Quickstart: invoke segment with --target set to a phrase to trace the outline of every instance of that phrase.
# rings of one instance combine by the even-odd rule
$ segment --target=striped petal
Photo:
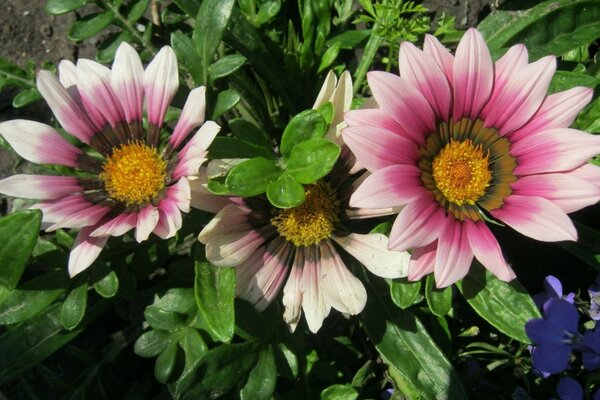
[[[164,46],[147,67],[144,73],[144,88],[147,106],[148,122],[157,127],[163,126],[162,125],[167,109],[179,87],[178,70],[176,57],[174,52],[170,47]]]
[[[452,82],[453,77],[453,73],[454,57],[445,46],[442,45],[436,37],[432,35],[426,34],[425,36],[423,48],[424,53],[429,54],[433,58],[444,73],[449,82]]]
[[[66,228],[82,228],[97,224],[111,209],[110,207],[104,207],[97,205],[90,205],[90,206],[65,216],[64,218],[47,228],[46,231],[49,232],[59,229]]]
[[[441,288],[448,286],[463,278],[468,272],[474,255],[469,243],[464,223],[458,221],[452,218],[447,218],[444,226],[441,230],[437,248],[434,271],[436,287]]]
[[[178,179],[181,177],[196,175],[199,173],[199,169],[202,163],[206,161],[207,149],[220,130],[220,126],[211,121],[207,121],[190,140],[179,153],[179,161],[173,173],[173,178]]]
[[[169,139],[170,143],[173,148],[177,149],[188,136],[191,131],[201,125],[205,119],[205,111],[206,107],[205,100],[206,87],[202,86],[192,90],[189,94],[173,133]]]
[[[162,239],[167,239],[173,237],[181,227],[182,223],[182,217],[181,212],[175,203],[175,202],[167,198],[161,201],[158,206],[159,217],[158,222],[153,232]]]
[[[28,175],[18,174],[6,178],[0,181],[0,193],[15,197],[30,199],[50,200],[59,198],[70,194],[83,192],[83,188],[81,187],[77,178],[68,176],[58,176]]]
[[[426,246],[415,249],[412,254],[409,264],[408,281],[417,281],[427,274],[434,272],[437,248],[437,242],[433,242]]]
[[[367,177],[361,185],[350,198],[350,207],[371,208],[384,208],[401,206],[410,202],[423,194],[425,191],[419,179],[421,172],[419,168],[415,166],[402,165],[398,166],[390,166],[380,170]]]
[[[123,213],[101,224],[94,230],[90,234],[91,237],[111,236],[121,236],[135,227],[137,222],[138,217],[137,213]]]
[[[129,123],[136,121],[141,121],[142,117],[144,89],[143,86],[143,77],[144,71],[142,63],[138,54],[128,43],[124,42],[118,46],[110,75],[110,84],[120,103],[125,116],[125,120]]]
[[[305,251],[305,261],[300,284],[300,289],[303,293],[302,306],[307,324],[311,332],[316,333],[320,328],[326,316],[329,314],[331,307],[325,300],[322,289],[319,284],[321,273],[321,262],[322,258],[317,246],[308,246]]]
[[[505,281],[510,281],[517,276],[506,262],[498,243],[487,226],[482,221],[474,222],[468,219],[464,221],[465,225],[467,239],[475,257],[491,272],[499,279]]]
[[[305,259],[304,252],[304,247],[300,247],[296,249],[290,273],[284,288],[282,301],[284,308],[284,312],[283,317],[291,332],[294,332],[300,320],[303,294],[300,288],[300,283],[303,272]]]
[[[108,236],[98,237],[92,237],[89,235],[95,228],[94,226],[81,229],[76,238],[69,257],[68,266],[69,275],[73,277],[88,268],[97,258],[108,240]]]
[[[411,140],[418,144],[423,144],[425,136],[414,132],[409,132],[405,130],[393,119],[381,110],[377,109],[360,109],[348,111],[344,115],[344,121],[351,127],[358,126],[364,129],[370,129],[371,127],[378,128],[389,131]]]
[[[135,233],[135,238],[138,243],[143,241],[147,239],[157,225],[159,217],[159,213],[157,208],[153,204],[149,204],[141,209],[138,214]]]

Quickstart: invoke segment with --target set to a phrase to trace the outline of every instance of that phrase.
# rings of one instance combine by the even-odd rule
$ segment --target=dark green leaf
[[[202,337],[197,330],[191,327],[185,329],[185,334],[179,343],[185,354],[185,361],[184,374],[192,369],[197,364],[200,359],[208,350],[207,346]]]
[[[147,358],[156,357],[165,349],[169,342],[170,336],[168,332],[161,330],[157,330],[151,329],[140,336],[136,341],[134,345],[134,351],[138,356]]]
[[[279,208],[289,208],[297,206],[303,203],[305,199],[305,193],[303,185],[298,182],[292,177],[284,173],[276,180],[269,183],[266,191],[267,197],[271,204]]]
[[[328,387],[321,392],[321,400],[354,400],[358,398],[358,393],[355,388],[349,385],[337,384]]]
[[[114,15],[108,11],[104,13],[92,14],[81,19],[72,24],[68,34],[69,38],[75,41],[79,41],[87,39],[99,33],[110,25],[114,20]]]
[[[38,90],[34,88],[26,89],[22,91],[13,98],[12,105],[15,108],[19,108],[27,105],[42,98]]]
[[[256,18],[256,23],[258,27],[268,22],[276,16],[279,11],[281,7],[281,0],[269,0],[261,4]]]
[[[467,276],[462,280],[457,282],[457,286],[475,311],[497,329],[508,336],[524,343],[530,343],[530,339],[526,335],[524,327],[527,321],[534,318],[542,318],[531,297],[516,279],[511,282],[503,282],[485,269],[479,263],[474,262]]]
[[[206,324],[211,335],[223,342],[229,342],[233,336],[235,321],[234,307],[235,287],[235,270],[231,268],[213,266],[213,265],[207,262],[196,262],[195,269],[196,273],[195,284],[195,290],[196,300],[201,317]]]
[[[153,306],[165,311],[174,312],[181,314],[193,314],[196,310],[196,304],[194,290],[190,288],[170,288],[159,298],[154,302]]]
[[[321,59],[320,64],[318,68],[318,73],[319,73],[330,67],[335,61],[341,49],[341,45],[340,42],[334,42],[324,53]]]
[[[179,347],[177,342],[170,342],[166,347],[159,355],[156,360],[155,364],[154,373],[156,380],[161,383],[166,383],[171,376],[175,367]]]
[[[229,21],[234,3],[234,0],[203,0],[197,15],[194,34],[197,48],[199,53],[200,65],[202,72],[203,84],[208,84],[209,67],[212,63],[215,52],[222,38]]]
[[[594,77],[584,73],[580,73],[563,71],[556,71],[552,79],[548,92],[553,93],[563,91],[572,88],[576,86],[584,86],[592,88],[596,87],[599,83],[598,79]]]
[[[600,36],[600,3],[594,0],[548,0],[526,10],[512,11],[495,10],[479,24],[478,28],[485,38],[492,53],[498,55],[501,48],[507,48],[515,44],[522,43],[527,46],[530,58],[534,60],[548,54],[560,55],[583,45],[587,45]]]
[[[98,62],[106,64],[113,61],[117,50],[121,43],[126,42],[131,42],[133,38],[132,34],[128,31],[121,31],[123,32],[113,33],[109,34],[105,39],[103,39],[96,52],[96,56],[95,57]]]
[[[410,398],[435,399],[441,398],[456,399],[466,399],[467,396],[453,367],[428,334],[425,328],[417,317],[411,312],[394,307],[390,300],[383,295],[387,292],[375,282],[371,282],[372,286],[368,287],[367,304],[361,315],[367,333],[386,364],[390,365],[389,373],[398,375],[397,383],[402,383],[402,393]]]
[[[321,138],[327,133],[327,124],[321,114],[316,110],[307,110],[293,117],[286,127],[281,138],[280,152],[285,157],[289,156],[294,146],[310,139]]]
[[[133,6],[129,12],[127,16],[127,21],[130,23],[135,23],[141,18],[148,6],[149,0],[138,0]]]
[[[101,296],[105,298],[110,298],[116,295],[119,287],[119,281],[116,273],[104,263],[98,261],[91,269],[91,277],[95,291]]]
[[[229,194],[229,190],[226,185],[225,183],[225,179],[223,178],[219,178],[217,179],[210,179],[207,184],[207,189],[212,193],[218,195],[225,195]]]
[[[172,311],[165,311],[153,305],[148,307],[147,307],[144,313],[145,318],[152,328],[157,329],[169,331],[173,331],[181,328],[187,325],[183,315]]]
[[[441,289],[437,289],[435,286],[435,280],[433,274],[427,276],[425,291],[425,296],[430,309],[433,314],[440,317],[446,315],[450,311],[452,304],[452,288],[451,286]]]
[[[354,83],[353,85],[355,94],[362,86],[364,78],[367,72],[370,68],[380,47],[384,43],[384,38],[376,33],[378,28],[378,24],[373,24],[372,31],[366,46],[362,55],[358,66],[354,75]]]
[[[338,42],[341,49],[353,50],[369,37],[371,33],[371,29],[364,29],[362,30],[349,30],[342,33],[326,41],[325,44],[327,46],[331,46]]]
[[[277,373],[272,346],[268,346],[261,351],[256,364],[249,374],[247,382],[240,392],[240,400],[269,400],[274,392],[277,379]]]
[[[67,13],[75,10],[83,6],[88,3],[88,0],[47,0],[46,4],[45,9],[48,14],[55,15],[59,15]]]
[[[194,80],[196,84],[201,84],[203,78],[200,57],[198,53],[193,40],[185,34],[179,31],[178,31],[171,34],[171,45],[177,56],[178,60],[190,74]]]
[[[87,282],[83,281],[72,289],[62,304],[60,312],[60,322],[65,329],[72,330],[77,327],[84,317],[87,306],[88,288]]]
[[[352,380],[351,385],[354,387],[360,388],[366,385],[367,382],[375,376],[375,363],[371,360],[367,360],[363,366],[357,371]]]
[[[4,289],[12,290],[16,287],[24,271],[26,263],[36,243],[38,237],[41,224],[41,218],[42,214],[40,210],[28,210],[15,213],[6,217],[0,218],[0,252],[0,286]]]
[[[583,224],[575,222],[578,233],[578,242],[560,242],[559,245],[576,256],[590,266],[600,272],[600,232],[597,231]]]
[[[211,81],[228,76],[243,66],[246,61],[245,57],[239,54],[234,54],[230,55],[227,55],[221,58],[211,65],[209,67],[209,73]]]
[[[218,94],[216,104],[212,115],[212,119],[215,120],[226,112],[230,110],[238,104],[241,98],[239,93],[234,90],[230,89],[221,92]]]
[[[48,273],[37,277],[25,283],[9,293],[9,294],[0,304],[0,324],[12,324],[23,321],[38,314],[65,292],[69,284],[69,278],[67,273],[63,270]]]
[[[417,281],[413,282],[407,280],[407,278],[393,279],[390,284],[390,291],[391,297],[394,303],[400,308],[405,309],[413,305],[418,296],[420,292],[421,285],[421,281]]]
[[[263,147],[257,146],[251,143],[232,137],[216,137],[211,144],[209,148],[209,157],[213,159],[240,158],[249,158],[256,157],[273,158],[273,153]]]
[[[173,1],[178,7],[192,18],[196,16],[200,7],[200,0],[173,0]]]
[[[254,196],[265,192],[267,187],[270,182],[278,178],[282,171],[277,166],[275,161],[261,157],[257,157],[243,162],[232,168],[226,179],[226,184],[230,192],[239,196]]]
[[[310,139],[299,144],[294,147],[288,160],[286,168],[287,173],[301,183],[306,184],[310,184],[325,176],[333,167],[340,153],[340,147],[330,141],[323,139]]]
[[[265,148],[271,150],[272,146],[272,142],[266,133],[261,129],[252,123],[244,119],[238,118],[229,121],[229,126],[235,137],[242,140]]]

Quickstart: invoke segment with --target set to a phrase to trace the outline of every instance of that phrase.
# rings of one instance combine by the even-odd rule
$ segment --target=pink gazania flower
[[[495,64],[480,33],[473,28],[465,33],[453,57],[434,36],[426,36],[423,52],[408,42],[402,43],[399,62],[400,76],[384,72],[369,72],[368,82],[379,109],[350,111],[344,116],[349,127],[343,131],[344,140],[362,165],[372,173],[351,197],[350,206],[367,208],[402,207],[391,230],[389,246],[394,250],[414,249],[409,267],[409,279],[416,280],[433,271],[438,288],[447,286],[466,276],[474,256],[501,280],[508,281],[515,277],[485,221],[498,221],[529,237],[542,241],[577,240],[577,232],[567,214],[597,202],[600,198],[600,170],[585,161],[600,152],[600,137],[567,128],[592,97],[592,89],[579,87],[547,96],[547,90],[556,67],[555,57],[549,56],[528,64],[527,49],[522,45],[513,46]]]
[[[264,197],[242,199],[234,197],[200,233],[199,240],[206,245],[206,258],[217,266],[236,267],[237,283],[237,295],[249,301],[260,311],[264,310],[283,288],[284,319],[292,332],[297,327],[303,309],[309,329],[316,333],[332,308],[349,315],[355,315],[361,312],[366,302],[366,291],[360,280],[349,271],[339,253],[338,245],[376,275],[391,278],[406,276],[410,254],[406,252],[387,251],[388,239],[383,233],[361,234],[350,232],[342,223],[346,220],[387,215],[393,210],[364,210],[348,207],[348,199],[363,175],[349,173],[356,161],[348,149],[343,146],[342,155],[328,176],[310,185],[305,186],[305,202],[299,206],[287,209],[274,208]],[[329,87],[331,93],[322,92],[324,101],[343,102],[344,111],[350,108],[351,95],[345,100]],[[352,84],[348,73],[340,77],[346,81],[341,84],[333,84],[336,90]],[[212,211],[207,197],[200,208]],[[332,84],[333,75],[328,77],[326,85]],[[205,190],[200,195],[207,196]]]
[[[196,174],[207,153],[206,149],[221,128],[211,120],[203,124],[205,111],[205,89],[201,87],[191,91],[176,125],[168,140],[163,140],[163,120],[168,107],[179,86],[177,60],[171,48],[165,46],[144,70],[139,56],[130,45],[123,43],[117,50],[112,70],[91,60],[80,59],[76,66],[67,60],[59,64],[59,79],[49,71],[40,71],[37,78],[37,87],[65,131],[84,145],[77,146],[66,140],[54,128],[38,122],[23,120],[12,120],[0,124],[0,134],[22,158],[35,163],[62,165],[76,170],[72,176],[15,175],[0,181],[0,192],[11,196],[42,200],[32,207],[43,210],[43,222],[47,232],[62,228],[80,228],[70,255],[68,266],[69,274],[73,276],[88,268],[98,256],[110,236],[120,236],[134,228],[137,242],[145,241],[152,232],[164,239],[174,236],[182,222],[181,212],[189,212],[190,187],[186,177]],[[144,97],[147,111],[147,126],[142,122]],[[201,125],[200,129],[184,144],[191,131]]]

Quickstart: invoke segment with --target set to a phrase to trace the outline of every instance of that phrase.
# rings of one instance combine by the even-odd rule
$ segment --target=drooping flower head
[[[74,146],[49,125],[27,120],[12,120],[0,124],[0,133],[20,156],[34,163],[63,165],[74,169],[77,173],[69,176],[15,175],[0,181],[0,192],[11,196],[42,200],[33,207],[43,210],[43,225],[50,231],[62,228],[80,228],[70,255],[68,269],[71,277],[84,270],[96,259],[110,236],[119,236],[134,228],[137,242],[145,241],[152,232],[162,238],[173,237],[182,224],[181,212],[189,212],[190,188],[186,177],[196,174],[206,155],[206,149],[220,129],[213,121],[204,122],[205,104],[203,87],[191,91],[176,126],[167,140],[163,140],[163,121],[168,107],[179,86],[177,60],[170,47],[163,47],[145,70],[136,51],[125,42],[119,46],[111,69],[90,60],[80,59],[76,66],[67,60],[59,64],[59,78],[49,71],[40,71],[37,80],[38,89],[67,133],[81,142],[82,146]],[[191,131],[202,125],[197,133],[184,145]],[[147,126],[143,121],[144,101],[147,109]]]
[[[426,36],[423,52],[408,42],[402,42],[399,61],[400,76],[384,72],[369,72],[368,82],[379,109],[349,111],[344,118],[349,126],[343,130],[344,140],[360,162],[372,173],[351,198],[350,206],[368,208],[403,207],[394,223],[390,237],[390,248],[396,250],[414,249],[409,269],[409,279],[415,280],[434,271],[437,287],[448,286],[465,276],[474,257],[499,278],[506,281],[515,278],[486,222],[491,220],[511,227],[522,234],[541,241],[577,240],[577,232],[567,213],[595,203],[600,199],[600,169],[585,162],[600,151],[600,137],[567,128],[592,97],[592,89],[579,87],[547,96],[547,90],[556,67],[555,57],[549,56],[528,64],[527,49],[522,45],[515,45],[494,64],[480,32],[469,28],[460,42],[454,56],[433,36]]]
[[[349,271],[341,257],[336,244],[377,275],[392,278],[406,276],[409,253],[387,251],[387,237],[382,234],[360,234],[351,232],[342,224],[344,220],[390,214],[391,210],[362,210],[348,207],[348,200],[356,185],[358,175],[349,173],[355,162],[347,147],[329,175],[305,187],[305,201],[301,205],[286,209],[275,208],[264,198],[232,199],[200,233],[199,240],[206,245],[206,258],[215,265],[237,267],[237,295],[251,302],[259,311],[265,309],[283,288],[284,318],[291,330],[295,330],[303,310],[309,329],[316,333],[332,308],[354,316],[363,310],[366,302],[366,292],[361,282]],[[324,97],[326,102],[345,98],[336,95],[336,91],[351,86],[350,76],[346,73],[341,76],[339,83],[334,82],[332,93]],[[344,111],[349,109],[351,95],[341,104]]]

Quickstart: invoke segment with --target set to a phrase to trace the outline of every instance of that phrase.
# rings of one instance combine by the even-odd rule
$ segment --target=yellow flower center
[[[485,154],[481,144],[476,146],[469,139],[462,141],[453,140],[444,147],[434,159],[432,164],[433,176],[436,186],[448,201],[460,206],[466,203],[473,205],[483,196],[493,177],[489,167],[489,151]]]
[[[103,166],[103,170],[100,175],[100,179],[104,182],[104,186],[110,197],[127,205],[141,205],[150,201],[158,195],[165,185],[166,171],[166,163],[156,149],[138,141],[125,144],[114,150]]]
[[[339,202],[336,197],[335,193],[328,183],[319,180],[318,182],[307,186],[305,192],[305,202],[299,206],[288,209],[274,209],[274,215],[271,219],[271,224],[276,227],[280,235],[297,246],[309,246],[317,243],[329,237],[334,228],[334,224],[338,221],[337,213],[338,215]]]

